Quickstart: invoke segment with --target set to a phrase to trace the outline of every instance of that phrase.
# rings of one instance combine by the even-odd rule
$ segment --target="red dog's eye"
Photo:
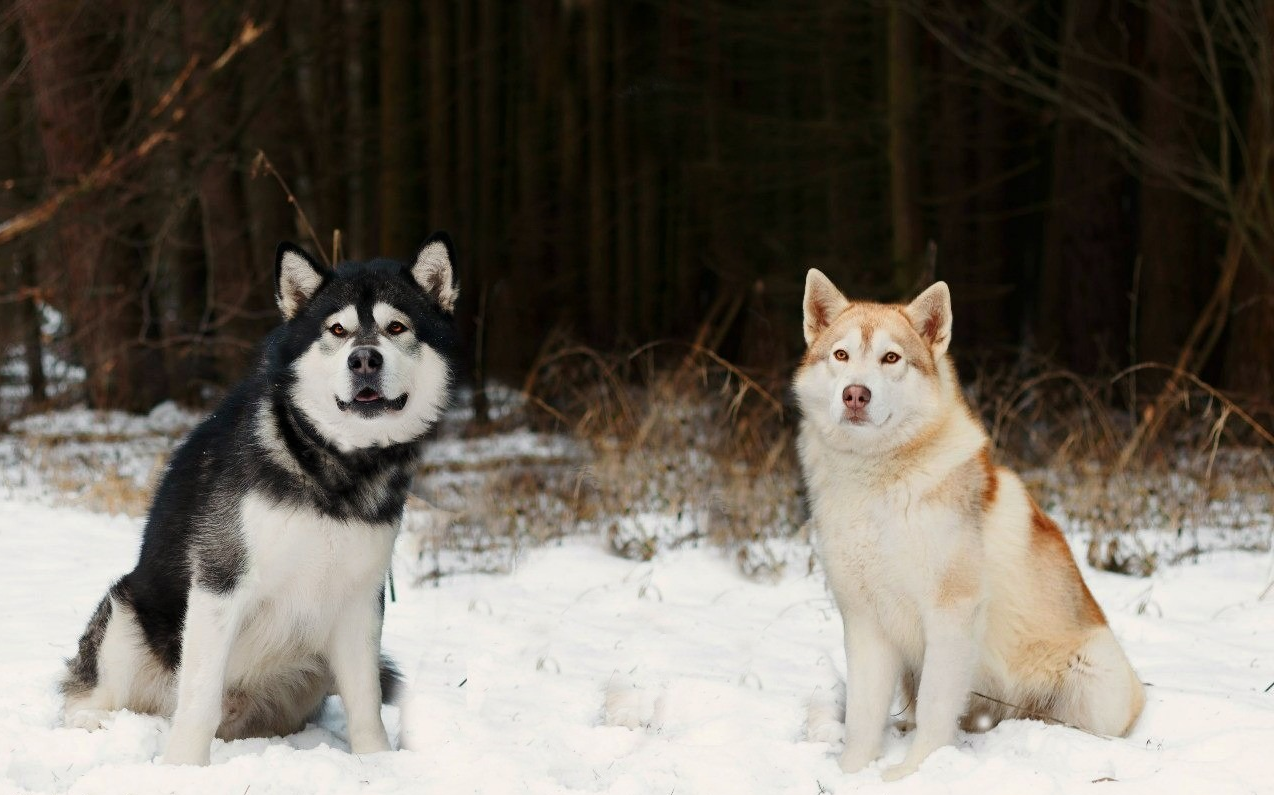
[[[387,332],[392,335],[398,335],[405,332],[407,329],[405,325],[397,321],[392,321],[387,327]]]
[[[337,323],[329,327],[329,331],[336,337],[341,337],[345,336],[347,332],[341,324]]]
[[[890,364],[894,363],[899,362],[901,357],[895,352],[887,352],[881,360],[886,364]]]
[[[836,349],[833,354],[834,358],[840,361],[847,361],[849,357],[848,353],[842,349]]]

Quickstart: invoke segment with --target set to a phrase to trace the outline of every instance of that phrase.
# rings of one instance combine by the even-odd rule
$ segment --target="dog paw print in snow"
[[[634,730],[643,729],[658,729],[661,724],[664,705],[664,695],[662,689],[643,687],[624,674],[617,673],[611,677],[606,686],[603,710],[603,721],[605,725],[624,727]]]
[[[825,742],[833,744],[842,743],[845,738],[844,718],[845,714],[845,688],[842,682],[834,685],[822,685],[815,688],[808,701],[806,720],[806,739],[811,742]]]

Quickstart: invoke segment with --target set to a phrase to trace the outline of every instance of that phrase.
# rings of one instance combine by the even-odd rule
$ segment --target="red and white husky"
[[[880,756],[881,740],[897,684],[916,721],[915,737],[902,763],[885,771],[886,781],[910,774],[933,750],[953,742],[962,716],[969,727],[986,728],[1005,716],[1052,719],[1099,734],[1126,735],[1144,707],[1144,690],[1080,574],[1060,531],[1032,500],[1017,476],[993,464],[988,435],[963,398],[948,350],[953,322],[948,286],[939,281],[907,306],[848,301],[819,270],[809,271],[804,298],[804,334],[808,348],[793,382],[802,412],[798,447],[810,497],[820,556],[844,623],[848,669],[845,750],[839,764],[847,773],[861,769]]]

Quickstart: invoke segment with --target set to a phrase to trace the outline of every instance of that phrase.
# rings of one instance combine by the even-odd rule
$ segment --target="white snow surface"
[[[1220,552],[1142,580],[1084,570],[1148,689],[1147,710],[1129,739],[1111,739],[1032,721],[1011,721],[935,753],[916,774],[896,784],[882,784],[879,764],[851,777],[838,771],[844,672],[840,622],[819,573],[794,570],[764,585],[741,577],[735,564],[714,548],[679,548],[642,564],[605,554],[599,537],[579,537],[524,551],[511,575],[452,575],[420,589],[397,585],[398,601],[387,606],[385,646],[410,679],[404,705],[383,710],[394,741],[410,749],[359,757],[348,754],[339,699],[330,699],[318,723],[291,737],[214,744],[210,768],[170,767],[157,764],[170,724],[160,717],[122,713],[97,733],[61,727],[56,681],[103,589],[133,565],[141,522],[11,497],[0,501],[0,559],[7,561],[0,618],[0,793],[454,793],[850,793],[1274,793],[1274,692],[1263,692],[1274,680],[1274,602],[1269,555]],[[892,730],[886,741],[886,763],[899,761],[908,739]]]

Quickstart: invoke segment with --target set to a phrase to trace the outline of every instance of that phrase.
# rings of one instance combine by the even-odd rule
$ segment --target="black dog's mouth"
[[[387,398],[371,387],[365,387],[357,392],[351,401],[345,401],[335,396],[337,407],[342,411],[353,410],[357,412],[370,414],[377,413],[383,410],[394,411],[401,411],[405,406],[409,395],[405,392],[397,398],[391,399]]]

